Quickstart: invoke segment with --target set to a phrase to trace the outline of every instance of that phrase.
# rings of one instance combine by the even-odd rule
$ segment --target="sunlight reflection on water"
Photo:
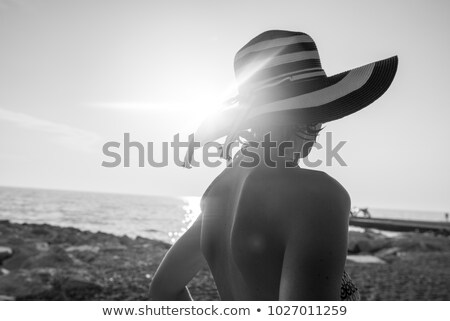
[[[189,196],[191,197],[182,197],[183,202],[186,204],[182,207],[185,212],[182,222],[183,227],[178,231],[168,233],[171,243],[173,243],[192,225],[201,212],[200,203],[201,197]]]

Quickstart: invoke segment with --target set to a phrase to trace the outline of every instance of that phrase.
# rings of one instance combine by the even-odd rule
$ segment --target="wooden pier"
[[[372,228],[389,231],[394,231],[405,232],[409,231],[428,232],[434,232],[440,234],[446,235],[450,235],[450,223],[448,222],[419,221],[415,220],[386,219],[376,218],[350,217],[350,225],[365,228]]]

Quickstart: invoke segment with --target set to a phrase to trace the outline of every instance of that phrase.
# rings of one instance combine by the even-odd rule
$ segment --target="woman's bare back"
[[[228,168],[210,185],[203,198],[202,205],[203,218],[201,237],[201,246],[203,254],[209,264],[222,300],[279,300],[283,285],[282,278],[287,246],[291,242],[292,228],[305,236],[304,240],[315,239],[315,235],[305,225],[310,215],[311,204],[314,200],[315,194],[326,196],[332,194],[334,198],[348,199],[348,195],[341,185],[324,173],[296,168],[269,168],[265,167],[247,168],[238,167]],[[345,222],[345,215],[337,219]],[[340,242],[346,242],[346,236]],[[300,245],[297,250],[303,251]],[[307,220],[301,219],[303,214]],[[329,215],[336,215],[330,211]],[[342,229],[337,232],[342,234]],[[336,204],[337,208],[342,204]],[[295,218],[291,217],[294,212]]]

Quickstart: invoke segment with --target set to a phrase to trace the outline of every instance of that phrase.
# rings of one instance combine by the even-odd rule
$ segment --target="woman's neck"
[[[278,144],[269,148],[268,146],[261,146],[261,144],[257,147],[246,144],[241,149],[235,156],[235,160],[237,158],[242,167],[242,162],[246,163],[244,167],[272,167],[270,168],[279,167],[298,167],[299,156],[297,152],[291,148],[283,148]]]

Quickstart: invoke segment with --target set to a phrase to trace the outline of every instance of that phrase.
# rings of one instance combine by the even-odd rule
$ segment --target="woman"
[[[348,219],[351,205],[348,193],[338,182],[323,172],[299,168],[297,160],[308,155],[323,123],[341,118],[368,106],[385,92],[393,80],[397,67],[397,56],[382,60],[330,77],[322,70],[317,48],[310,36],[300,32],[273,30],[258,35],[237,52],[235,59],[235,71],[239,88],[238,104],[205,121],[196,132],[195,139],[203,144],[227,135],[225,148],[243,136],[247,141],[227,167],[211,184],[202,198],[202,213],[195,222],[167,253],[153,278],[150,288],[150,297],[154,300],[176,300],[191,299],[185,286],[205,263],[209,265],[222,300],[339,300],[358,299],[358,292],[344,270],[347,250]],[[192,159],[192,148],[185,159],[187,167]],[[224,148],[224,156],[229,159],[229,150]]]

